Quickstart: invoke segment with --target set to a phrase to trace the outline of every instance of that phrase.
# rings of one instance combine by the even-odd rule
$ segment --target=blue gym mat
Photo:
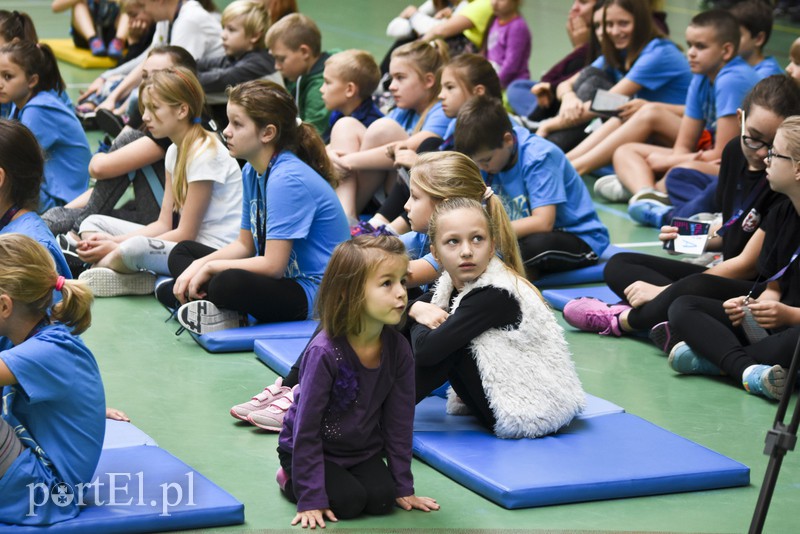
[[[484,430],[448,430],[415,432],[413,446],[415,455],[450,478],[490,500],[509,509],[618,498],[742,486],[750,484],[748,467],[628,413],[613,413],[589,418],[576,418],[572,424],[555,435],[536,439],[502,440]]]
[[[216,353],[252,351],[256,340],[265,339],[293,338],[302,337],[310,338],[318,325],[317,321],[307,320],[290,322],[257,324],[249,326],[218,331],[201,335],[191,334],[195,341],[209,352]]]
[[[140,446],[158,446],[155,440],[147,434],[131,423],[109,419],[106,419],[106,429],[102,448],[107,449]]]
[[[542,295],[553,308],[562,311],[567,302],[576,298],[585,297],[593,297],[609,304],[620,303],[620,299],[607,285],[599,286],[572,288],[562,288],[542,290]]]
[[[168,452],[158,447],[142,445],[131,447],[103,449],[94,479],[101,483],[87,488],[83,498],[87,505],[76,518],[46,527],[47,532],[84,534],[89,533],[108,534],[141,533],[219,527],[244,523],[244,505],[228,493]],[[12,533],[40,533],[46,530],[40,527],[25,527],[0,524],[0,531]],[[111,486],[116,488],[112,499]]]
[[[254,351],[258,359],[269,367],[279,375],[285,377],[299,357],[310,339],[311,333],[305,337],[261,339],[254,342]]]

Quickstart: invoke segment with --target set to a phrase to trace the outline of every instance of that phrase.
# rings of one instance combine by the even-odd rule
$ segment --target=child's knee
[[[364,134],[364,140],[362,144],[362,148],[378,146],[408,138],[407,134],[398,123],[393,120],[384,117],[377,120],[371,124]]]
[[[129,269],[134,271],[141,269],[142,260],[147,253],[149,246],[147,237],[141,236],[133,236],[119,245],[118,250],[119,256],[124,265]]]
[[[360,516],[365,510],[368,503],[368,497],[366,489],[359,484],[352,484],[345,487],[338,488],[337,491],[328,493],[329,503],[331,509],[338,519],[350,519]]]
[[[389,513],[393,510],[395,503],[395,489],[393,485],[386,485],[378,488],[371,488],[369,493],[367,502],[364,510],[367,514],[374,515],[384,515]]]

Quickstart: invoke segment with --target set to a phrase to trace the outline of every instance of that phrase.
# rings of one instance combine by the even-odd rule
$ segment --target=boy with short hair
[[[235,0],[224,9],[221,19],[222,29],[222,44],[225,55],[212,57],[204,56],[197,61],[199,81],[207,93],[222,92],[229,86],[234,86],[243,82],[261,78],[275,72],[275,62],[265,47],[264,38],[269,26],[269,18],[263,2],[259,0]]]
[[[371,54],[362,50],[351,49],[334,54],[326,60],[323,75],[323,83],[320,89],[322,99],[327,110],[331,112],[329,125],[323,137],[327,144],[330,139],[331,131],[335,123],[344,117],[350,117],[367,127],[379,118],[384,116],[373,100],[372,95],[378,85],[381,76],[379,68]]]
[[[457,116],[455,135],[455,149],[469,156],[480,168],[488,187],[487,194],[495,194],[500,198],[508,214],[517,237],[528,276],[534,280],[547,273],[565,271],[595,264],[609,243],[608,231],[598,218],[588,191],[580,177],[557,146],[519,126],[513,126],[501,101],[488,96],[477,96],[465,103]]]
[[[693,75],[687,95],[685,112],[681,119],[676,140],[672,148],[643,143],[628,143],[617,148],[612,158],[616,174],[601,177],[594,185],[595,192],[608,200],[618,202],[630,199],[632,203],[644,199],[663,200],[667,198],[663,181],[659,183],[659,191],[655,190],[656,178],[676,166],[695,168],[705,173],[716,176],[719,170],[718,162],[724,147],[739,131],[736,112],[746,94],[759,80],[758,74],[737,54],[740,38],[738,21],[728,11],[711,10],[696,15],[686,30],[688,48],[687,55]],[[625,129],[628,125],[623,125],[615,134]],[[632,118],[629,123],[636,124]]]
[[[329,113],[324,104],[320,91],[323,81],[324,62],[330,57],[329,53],[321,51],[321,33],[311,18],[299,13],[293,13],[282,18],[269,29],[266,36],[266,44],[275,60],[275,66],[282,74],[286,82],[286,88],[293,96],[298,108],[300,118],[314,126],[320,134],[324,133],[328,125]]]
[[[739,2],[730,8],[730,12],[739,22],[741,34],[739,48],[739,55],[752,67],[756,70],[762,79],[775,74],[784,74],[783,70],[773,56],[765,57],[763,50],[770,37],[773,23],[773,8],[763,0],[748,0],[743,2]]]

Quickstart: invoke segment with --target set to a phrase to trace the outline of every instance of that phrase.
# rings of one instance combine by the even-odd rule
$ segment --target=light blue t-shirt
[[[53,499],[44,500],[44,495],[37,495],[35,503],[46,502],[29,515],[29,484],[43,483],[49,493],[55,482],[66,482],[74,491],[77,483],[90,483],[99,459],[105,432],[105,395],[98,366],[92,354],[79,337],[72,335],[63,324],[46,325],[21,344],[0,353],[0,357],[17,379],[17,385],[3,387],[3,399],[8,405],[8,412],[2,416],[11,424],[24,426],[30,439],[22,440],[26,448],[0,480],[0,523],[46,525],[71,518],[78,514],[77,497],[69,505],[56,505]]]
[[[784,70],[773,56],[769,56],[753,67],[761,79],[767,78],[772,75],[781,74],[781,75],[786,74]]]
[[[745,62],[741,57],[737,56],[724,66],[717,75],[713,84],[706,75],[694,74],[687,94],[685,115],[693,119],[704,121],[706,130],[715,135],[718,118],[733,115],[740,106],[745,96],[760,79],[756,71]]]
[[[336,245],[350,238],[348,222],[334,189],[316,172],[290,151],[283,151],[275,158],[266,181],[266,212],[264,208],[264,187],[265,175],[258,175],[248,162],[242,172],[244,190],[241,228],[253,234],[257,255],[263,255],[264,250],[260,248],[255,236],[260,223],[258,213],[266,214],[266,240],[292,240],[292,249],[284,277],[293,279],[301,285],[306,293],[308,306],[308,318],[312,315],[314,300],[326,266]]]
[[[54,237],[47,225],[37,213],[29,212],[18,217],[10,222],[4,228],[0,229],[0,234],[13,233],[18,233],[23,234],[37,241],[44,246],[54,259],[58,273],[68,279],[72,278],[71,272],[61,249],[56,242]]]
[[[440,267],[430,250],[430,241],[429,236],[425,233],[411,231],[400,236],[399,239],[403,242],[410,260],[422,259],[428,262],[437,272],[440,271]]]
[[[89,178],[88,167],[92,154],[85,134],[79,121],[72,110],[66,106],[58,95],[52,91],[43,91],[31,98],[20,110],[12,109],[12,116],[18,119],[33,132],[45,154],[44,182],[41,189],[39,212],[43,212],[54,206],[61,206],[73,200],[88,188]]]
[[[431,108],[425,117],[423,124],[419,131],[423,131],[430,132],[442,138],[446,138],[445,134],[450,124],[455,122],[455,118],[451,119],[447,117],[442,109],[441,100]],[[414,132],[421,115],[412,109],[407,109],[395,108],[386,116],[399,123],[410,136]]]
[[[601,255],[609,243],[608,230],[598,218],[589,193],[583,181],[558,147],[549,141],[531,133],[523,127],[514,127],[518,148],[517,160],[512,168],[491,176],[482,171],[485,180],[502,202],[512,221],[530,216],[533,209],[554,204],[557,212],[553,230],[569,232],[585,241],[597,255]]]
[[[687,92],[692,76],[687,60],[675,44],[670,40],[656,37],[645,46],[627,73],[607,66],[604,56],[600,56],[591,65],[610,74],[615,84],[625,78],[643,87],[635,96],[653,102],[661,102],[671,104],[683,104],[686,99]]]

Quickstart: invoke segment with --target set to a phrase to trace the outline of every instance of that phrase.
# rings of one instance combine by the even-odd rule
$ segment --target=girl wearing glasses
[[[668,353],[675,343],[667,322],[669,306],[681,295],[699,295],[723,300],[748,292],[755,276],[756,259],[761,248],[764,233],[757,230],[779,196],[769,188],[766,181],[766,157],[778,127],[785,117],[800,112],[800,90],[792,80],[784,76],[773,76],[758,83],[744,100],[739,115],[745,135],[730,141],[724,149],[718,186],[713,189],[714,211],[722,211],[724,224],[712,226],[706,249],[721,252],[725,261],[711,267],[656,256],[633,253],[619,253],[610,259],[604,271],[605,282],[622,300],[624,304],[608,306],[594,299],[576,299],[567,304],[563,313],[569,323],[582,330],[617,335],[650,330],[650,337],[658,347]],[[668,243],[678,237],[678,228],[671,226],[668,218],[658,237]],[[751,254],[742,254],[748,245]]]
[[[682,296],[670,306],[669,317],[673,332],[682,340],[670,351],[669,364],[678,373],[687,374],[726,375],[750,393],[777,400],[784,394],[784,382],[800,332],[800,264],[796,261],[800,253],[800,125],[800,116],[792,116],[783,121],[765,158],[767,183],[772,190],[784,195],[771,209],[753,240],[762,239],[763,244],[757,258],[754,282],[737,296],[724,300],[693,296]],[[741,256],[752,255],[752,247],[748,244]]]

